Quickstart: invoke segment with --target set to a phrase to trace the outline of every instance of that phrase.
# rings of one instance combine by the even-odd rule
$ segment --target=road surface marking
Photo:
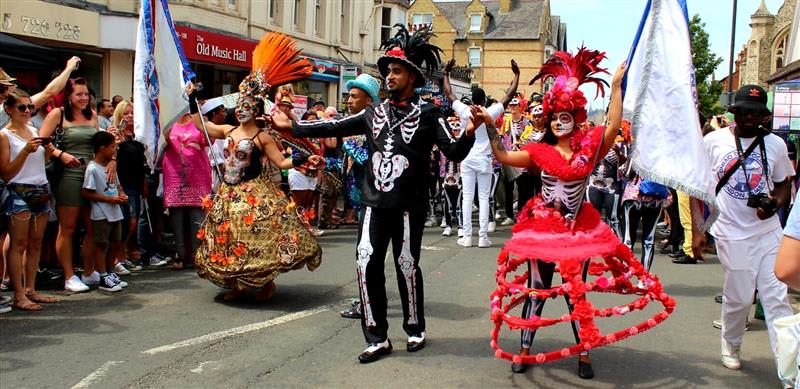
[[[317,314],[330,309],[343,303],[330,304],[311,309],[293,313],[282,316],[262,322],[250,324],[225,330],[204,335],[167,345],[149,349],[141,353],[152,355],[177,349],[196,345],[260,330]]]
[[[206,371],[204,366],[208,366],[208,371],[212,371],[217,370],[221,367],[220,366],[219,362],[213,361],[208,361],[200,363],[198,367],[194,369],[191,369],[190,372],[198,374]]]
[[[421,246],[422,251],[423,250],[430,251],[441,251],[446,250],[446,249],[442,247],[432,246]]]
[[[73,389],[84,389],[89,387],[89,386],[105,377],[110,367],[124,363],[124,361],[108,361],[96,370],[87,376],[78,383],[70,388]]]

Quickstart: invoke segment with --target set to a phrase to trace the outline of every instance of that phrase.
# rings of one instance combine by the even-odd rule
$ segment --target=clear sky
[[[572,52],[583,43],[588,48],[605,51],[608,57],[606,65],[610,72],[627,56],[647,0],[551,0],[551,13],[561,16],[561,20],[567,24],[567,44]],[[715,73],[718,80],[728,75],[728,61],[730,50],[731,21],[733,0],[686,0],[690,17],[695,14],[699,14],[710,36],[711,49],[724,59]],[[738,0],[736,28],[736,56],[750,35],[750,16],[758,7],[761,0]],[[767,8],[774,16],[784,0],[765,0]],[[587,98],[592,98],[595,93],[586,91]]]

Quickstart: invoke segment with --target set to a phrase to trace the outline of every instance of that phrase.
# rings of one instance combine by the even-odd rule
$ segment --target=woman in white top
[[[51,303],[59,301],[52,297],[42,295],[35,291],[35,278],[40,258],[42,243],[50,209],[50,190],[45,171],[45,164],[50,152],[45,151],[49,144],[48,139],[40,138],[36,129],[27,125],[34,107],[29,96],[21,91],[17,91],[4,100],[5,109],[10,115],[10,121],[0,132],[0,171],[2,178],[7,184],[7,189],[3,195],[3,213],[9,220],[10,248],[8,254],[8,263],[14,289],[14,307],[19,310],[36,311],[43,309],[39,303]]]

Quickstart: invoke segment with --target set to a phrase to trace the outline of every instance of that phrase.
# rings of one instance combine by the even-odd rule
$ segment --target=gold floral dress
[[[276,278],[278,274],[306,266],[312,271],[320,265],[322,251],[320,245],[310,233],[302,209],[298,209],[270,179],[264,172],[261,160],[263,153],[256,147],[257,136],[236,142],[230,137],[226,138],[224,178],[213,201],[209,198],[204,199],[203,205],[207,213],[205,222],[198,235],[201,243],[196,255],[196,267],[200,276],[223,288],[261,288]]]

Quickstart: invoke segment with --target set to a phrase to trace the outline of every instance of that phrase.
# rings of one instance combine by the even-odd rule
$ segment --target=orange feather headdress
[[[256,47],[253,53],[252,72],[239,84],[239,91],[241,95],[249,95],[263,99],[272,86],[287,84],[311,76],[313,68],[308,60],[299,57],[301,50],[297,48],[294,39],[284,34],[272,32],[267,32]]]

